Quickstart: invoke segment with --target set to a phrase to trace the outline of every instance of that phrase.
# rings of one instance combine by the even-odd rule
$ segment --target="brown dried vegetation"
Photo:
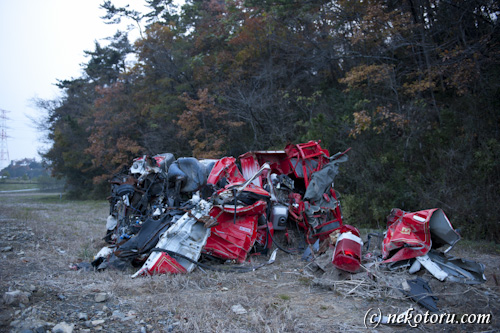
[[[130,279],[134,270],[97,272],[80,270],[75,272],[69,268],[71,263],[91,261],[92,257],[105,243],[101,239],[108,207],[105,201],[72,202],[53,195],[2,195],[0,202],[1,248],[12,246],[12,251],[1,253],[0,269],[1,275],[0,290],[2,294],[12,288],[32,292],[29,303],[19,307],[1,304],[0,331],[20,331],[18,319],[27,323],[36,319],[45,323],[47,329],[60,322],[73,323],[75,331],[84,330],[126,331],[169,332],[193,331],[198,332],[314,332],[359,331],[365,328],[363,320],[366,312],[372,308],[380,308],[383,313],[400,313],[411,307],[422,313],[421,307],[404,298],[398,290],[398,281],[410,277],[401,272],[388,275],[377,271],[378,280],[369,279],[366,273],[351,275],[336,271],[325,256],[318,258],[317,263],[324,264],[324,271],[311,268],[316,264],[302,261],[300,257],[279,252],[275,263],[249,273],[223,273],[197,270],[187,275],[167,275]],[[494,274],[500,276],[499,255],[495,247],[484,250],[466,243],[456,254],[483,262],[486,266],[487,284],[473,287],[439,282],[426,275],[439,297],[438,304],[444,313],[490,313],[494,316],[492,325],[419,325],[422,331],[481,331],[499,328],[499,287],[495,285]],[[380,326],[379,331],[407,330],[409,326]],[[107,300],[103,303],[95,302],[97,293],[107,293]],[[239,304],[247,312],[238,315],[231,308]],[[79,313],[86,313],[89,320],[79,320]],[[264,262],[267,258],[251,257],[254,262]]]

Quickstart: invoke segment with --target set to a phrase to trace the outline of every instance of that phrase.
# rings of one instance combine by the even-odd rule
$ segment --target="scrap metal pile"
[[[387,218],[387,228],[385,232],[368,233],[366,240],[362,241],[358,230],[351,226],[344,225],[330,235],[333,247],[323,255],[318,256],[305,267],[314,285],[331,290],[346,296],[353,296],[371,299],[387,298],[405,301],[412,300],[430,312],[440,312],[437,300],[442,305],[447,303],[451,289],[458,295],[464,295],[473,288],[475,293],[483,295],[487,302],[497,302],[500,296],[486,288],[484,292],[472,287],[486,282],[484,265],[475,261],[449,256],[449,252],[460,239],[460,235],[453,227],[442,209],[430,209],[414,212],[406,212],[400,209],[393,208]],[[378,323],[384,323],[385,318],[379,318]],[[442,247],[448,247],[443,252]]]
[[[362,267],[367,270],[372,264],[385,265],[389,270],[404,267],[413,273],[424,267],[437,279],[472,284],[485,282],[484,265],[464,259],[447,257],[446,253],[461,239],[441,209],[429,209],[411,213],[394,208],[388,217],[386,232],[382,235],[369,234],[364,255],[361,235],[355,227],[343,224],[340,201],[333,185],[341,163],[347,161],[347,150],[332,156],[314,140],[303,144],[287,145],[284,150],[247,152],[237,159],[233,157],[201,160],[190,157],[175,158],[171,153],[136,158],[127,174],[116,175],[111,182],[110,214],[107,220],[105,240],[111,245],[100,250],[91,265],[100,270],[109,267],[133,266],[139,268],[133,276],[190,272],[207,260],[222,262],[244,263],[251,254],[267,255],[276,247],[286,252],[292,233],[298,232],[304,245],[302,258],[307,259],[311,254],[324,252],[329,247],[333,253],[329,259],[333,266],[346,272],[355,273]],[[380,237],[381,254],[373,255],[367,251],[372,236]],[[437,251],[444,244],[450,246],[446,252]]]
[[[107,220],[105,240],[112,245],[104,248],[97,254],[92,264],[99,269],[114,266],[132,265],[141,267],[134,276],[149,274],[191,272],[199,263],[201,257],[244,263],[250,253],[266,254],[275,246],[288,251],[273,240],[278,233],[286,239],[290,237],[288,229],[299,230],[308,245],[327,239],[332,231],[343,227],[341,209],[333,184],[340,163],[347,161],[346,151],[332,156],[315,141],[287,146],[281,151],[255,151],[242,154],[237,160],[233,157],[226,157],[216,160],[198,160],[191,157],[175,158],[170,152],[151,157],[145,156],[135,159],[128,174],[116,175],[112,181],[112,193],[110,197],[110,214]]]

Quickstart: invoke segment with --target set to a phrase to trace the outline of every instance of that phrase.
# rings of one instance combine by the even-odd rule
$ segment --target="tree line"
[[[500,241],[500,190],[500,63],[499,2],[491,0],[343,0],[329,1],[307,0],[188,0],[180,9],[170,0],[144,0],[146,11],[140,12],[105,1],[102,5],[107,22],[131,21],[141,26],[141,37],[132,44],[124,31],[118,31],[105,46],[97,42],[93,51],[85,51],[87,58],[81,77],[57,81],[64,96],[57,100],[39,100],[39,107],[46,110],[45,127],[52,145],[43,155],[56,176],[65,177],[72,195],[92,197],[107,195],[107,179],[129,166],[132,159],[143,154],[170,152],[179,157],[212,158],[240,154],[252,150],[281,149],[287,144],[318,140],[333,153],[351,147],[349,163],[344,164],[335,186],[341,197],[346,222],[358,226],[385,226],[385,218],[394,206],[409,211],[440,207],[465,237]]]
[[[34,158],[26,158],[19,160],[12,160],[10,164],[4,168],[0,170],[0,176],[7,178],[18,178],[25,180],[37,178],[41,176],[48,176],[47,170],[43,164],[39,162]]]

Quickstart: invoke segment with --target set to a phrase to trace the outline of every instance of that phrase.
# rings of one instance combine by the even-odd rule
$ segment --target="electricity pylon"
[[[5,166],[9,165],[10,161],[8,149],[7,139],[8,139],[6,122],[8,118],[7,115],[8,111],[1,109],[0,110],[0,166],[5,165]]]

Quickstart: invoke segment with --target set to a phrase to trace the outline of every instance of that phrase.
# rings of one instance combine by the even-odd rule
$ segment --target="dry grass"
[[[75,330],[87,329],[88,324],[75,317],[78,312],[86,312],[90,320],[105,318],[102,329],[106,331],[137,331],[178,332],[311,332],[356,331],[365,329],[363,318],[369,308],[380,308],[385,312],[402,312],[410,306],[419,307],[404,298],[398,290],[399,282],[407,276],[402,273],[389,275],[375,268],[343,279],[330,279],[329,271],[311,272],[309,263],[301,261],[300,257],[279,252],[275,263],[249,273],[227,273],[196,270],[188,275],[167,275],[130,279],[135,270],[98,272],[68,269],[71,263],[89,260],[105,244],[102,240],[108,209],[107,202],[70,202],[55,196],[30,195],[0,196],[0,224],[2,231],[0,247],[13,246],[13,251],[0,253],[3,258],[0,263],[1,278],[0,289],[2,293],[10,289],[27,290],[35,286],[35,291],[26,309],[1,305],[1,330],[8,331],[13,320],[24,319],[26,310],[38,319],[54,323],[63,321],[75,324]],[[498,291],[493,284],[479,287],[467,287],[466,292],[475,297],[481,307],[472,311],[478,313],[489,311],[498,313]],[[449,331],[482,331],[489,327],[469,325],[464,327],[451,325],[439,327]],[[439,290],[453,301],[462,290],[458,285],[448,290]],[[101,292],[107,292],[110,298],[104,303],[95,303],[94,296]],[[445,310],[465,313],[461,307],[453,307],[448,301],[442,304]],[[402,327],[382,326],[379,331],[399,331]],[[247,313],[238,314],[231,309],[236,305],[243,307]],[[419,327],[423,331],[437,329],[436,325]],[[268,258],[253,257],[254,262],[262,262]],[[117,311],[125,315],[125,319],[114,316]],[[497,322],[490,327],[499,327]]]

